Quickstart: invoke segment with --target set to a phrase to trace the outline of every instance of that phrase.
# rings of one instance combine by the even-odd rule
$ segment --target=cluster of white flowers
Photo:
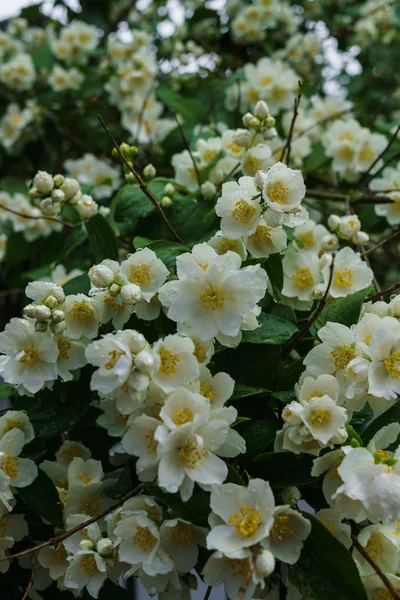
[[[16,502],[14,494],[18,489],[29,486],[37,476],[37,467],[31,459],[21,457],[24,446],[33,440],[35,436],[33,428],[28,417],[24,412],[10,410],[0,418],[0,557],[4,559],[14,544],[28,535],[28,526],[23,516],[19,514],[11,514]],[[0,573],[5,573],[10,565],[9,560],[3,560],[0,564]]]
[[[370,189],[391,199],[391,202],[375,205],[375,210],[376,214],[386,218],[390,226],[394,226],[400,224],[400,162],[394,167],[386,167],[382,172],[381,176],[373,178],[369,184]]]
[[[31,124],[35,117],[35,106],[32,101],[28,101],[23,109],[18,104],[12,103],[7,106],[5,113],[0,122],[0,142],[5,149],[9,150],[15,146],[22,138],[28,125]]]
[[[341,217],[335,214],[331,214],[328,219],[328,225],[330,228],[339,238],[350,241],[354,244],[363,244],[369,241],[368,233],[361,231],[361,224],[357,215],[347,215]]]
[[[281,57],[285,59],[296,68],[297,71],[303,76],[312,75],[312,72],[315,68],[316,58],[321,56],[322,49],[321,38],[315,33],[311,32],[306,34],[298,33],[293,35],[289,38],[285,47],[282,51],[277,53],[277,57]]]
[[[289,34],[294,31],[295,25],[292,9],[289,4],[280,0],[255,0],[252,4],[243,6],[234,1],[230,0],[227,4],[227,10],[230,15],[234,16],[231,25],[232,34],[235,41],[241,44],[251,43],[252,44],[265,40],[271,29],[283,29]]]
[[[57,58],[68,64],[77,64],[79,65],[86,64],[90,56],[98,45],[99,39],[96,27],[85,22],[76,20],[71,23],[67,26],[62,28],[57,37],[52,29],[48,29],[48,36],[51,50]]]
[[[387,144],[387,139],[383,134],[373,133],[367,128],[361,126],[359,122],[354,119],[349,119],[345,120],[339,119],[328,127],[322,139],[326,155],[333,158],[332,167],[340,176],[349,181],[353,181],[357,178],[359,173],[366,171],[384,149]]]
[[[82,185],[94,188],[91,192],[96,200],[107,198],[111,195],[114,190],[120,187],[121,181],[120,169],[111,165],[108,161],[103,160],[96,157],[93,154],[87,153],[78,159],[70,159],[64,162],[65,171]]]
[[[398,34],[398,30],[396,27],[396,13],[394,8],[391,4],[381,0],[369,0],[362,5],[361,10],[361,18],[357,20],[354,30],[356,43],[361,46],[365,46],[379,39],[383,44],[389,44],[395,39]]]
[[[0,66],[0,81],[7,86],[19,92],[31,89],[36,79],[36,71],[31,56],[25,53],[18,53],[17,55],[13,56],[6,62]]]
[[[48,82],[51,88],[56,92],[63,92],[69,90],[78,90],[82,85],[84,80],[84,76],[78,69],[74,68],[66,69],[59,65],[55,65],[52,70],[48,78]]]

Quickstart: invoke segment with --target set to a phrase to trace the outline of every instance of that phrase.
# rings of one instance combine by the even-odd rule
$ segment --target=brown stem
[[[359,552],[372,568],[381,580],[391,595],[394,600],[400,600],[400,595],[396,591],[388,578],[369,554],[356,538],[352,535],[353,546]]]
[[[74,225],[62,219],[54,217],[46,216],[33,216],[25,214],[0,204],[0,209],[2,209],[9,212],[26,219],[41,220],[43,220],[57,222],[67,227],[72,228],[74,227]]]
[[[367,302],[377,300],[381,297],[390,293],[394,291],[399,288],[400,288],[400,281],[394,284],[390,287],[384,290],[380,291],[375,294],[371,296],[366,297],[363,302]]]
[[[387,238],[384,239],[372,247],[365,251],[360,254],[361,257],[364,257],[375,251],[377,249],[381,247],[389,241],[397,237],[400,233],[400,228]]]
[[[161,206],[155,197],[146,185],[139,174],[127,160],[121,151],[117,142],[108,129],[100,115],[97,115],[101,124],[110,138],[118,154],[125,165],[135,177],[140,188],[152,203],[160,215],[166,226],[178,243],[185,245],[185,243],[175,231],[169,222]]]
[[[51,538],[48,540],[37,545],[14,554],[6,555],[4,557],[0,557],[0,562],[4,560],[8,560],[32,553],[45,547],[57,545],[77,532],[85,528],[104,517],[120,506],[130,498],[140,493],[144,489],[144,484],[141,483],[125,496],[98,515],[94,516],[69,530]]]
[[[198,167],[196,163],[188,141],[186,137],[182,126],[177,117],[176,113],[175,112],[174,117],[175,119],[179,129],[181,137],[185,147],[189,154],[195,170],[198,185],[200,188],[200,173]]]
[[[310,328],[315,322],[321,313],[326,303],[329,293],[333,278],[335,256],[333,253],[332,257],[332,261],[330,267],[330,271],[328,283],[327,287],[324,294],[319,303],[315,311],[308,320],[306,324],[303,329],[299,332],[283,354],[283,358],[284,357],[288,356],[298,342],[305,336],[307,332]]]
[[[210,597],[212,590],[213,589],[211,585],[209,586],[208,587],[206,593],[203,600],[208,600]]]
[[[337,192],[327,191],[320,189],[309,189],[306,194],[307,197],[335,202],[345,202],[349,201],[349,194],[351,194],[350,189],[347,194],[344,192]],[[350,201],[350,203],[355,205],[360,204],[386,204],[394,202],[392,198],[386,196],[382,196],[371,194],[364,194]]]
[[[24,594],[22,598],[22,600],[27,600],[27,599],[32,588],[34,584],[35,579],[36,563],[36,557],[34,551],[32,554],[31,562],[32,566],[31,571],[31,575],[26,589]]]
[[[290,126],[286,142],[281,153],[280,160],[282,162],[284,158],[285,152],[287,151],[286,163],[289,168],[290,162],[291,142],[294,130],[294,126],[298,115],[298,108],[301,100],[302,94],[302,90],[301,83],[302,82],[298,81],[299,90],[296,98],[294,102],[293,115]]]
[[[397,134],[399,133],[400,129],[400,123],[391,137],[385,148],[382,151],[375,159],[362,176],[359,181],[356,189],[359,189],[364,183],[364,181],[367,186],[369,182],[375,175],[369,175],[374,167],[390,148],[394,142],[397,138]]]

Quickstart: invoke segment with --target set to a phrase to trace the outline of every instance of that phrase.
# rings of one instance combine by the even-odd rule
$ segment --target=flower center
[[[314,280],[312,275],[310,271],[307,267],[303,267],[297,271],[293,274],[292,273],[292,278],[296,284],[299,288],[303,289],[313,284]]]
[[[346,269],[338,269],[335,275],[335,285],[339,287],[348,287],[352,286],[353,282],[353,277],[351,269],[344,268]]]
[[[374,158],[375,154],[372,148],[368,146],[366,148],[362,150],[360,154],[360,158],[365,161],[371,160]]]
[[[171,531],[172,544],[176,547],[183,545],[190,545],[195,543],[194,530],[193,526],[189,524],[184,523],[180,523],[175,527]]]
[[[188,442],[180,449],[179,456],[186,468],[194,469],[198,461],[202,458],[208,455],[208,452],[204,450],[200,450],[195,442]]]
[[[322,392],[315,390],[313,392],[308,395],[306,399],[308,403],[309,402],[310,402],[312,398],[319,397],[319,398],[323,396],[324,394]]]
[[[219,242],[218,249],[218,253],[222,255],[229,251],[236,251],[238,247],[238,242],[234,240],[231,240],[226,238],[222,238]]]
[[[331,352],[335,366],[339,370],[344,370],[348,364],[355,356],[355,351],[353,347],[348,345],[343,345],[333,349]]]
[[[255,208],[245,201],[246,200],[240,199],[235,205],[232,215],[234,219],[242,223],[247,224],[255,214]]]
[[[51,561],[52,565],[63,565],[66,563],[67,555],[66,551],[64,547],[65,546],[60,545],[57,549],[52,550]]]
[[[82,481],[85,485],[88,485],[93,479],[93,477],[88,475],[89,474],[85,471],[80,475],[79,474],[78,479]]]
[[[110,360],[106,363],[105,364],[105,368],[106,370],[110,370],[114,368],[116,364],[119,359],[124,353],[124,352],[113,349],[108,353],[110,357]]]
[[[354,155],[354,151],[352,147],[346,145],[341,147],[338,153],[340,158],[346,161],[350,161],[352,160]]]
[[[209,399],[210,403],[213,401],[214,397],[214,391],[209,381],[205,381],[200,384],[200,394]]]
[[[290,536],[294,535],[295,531],[291,525],[289,516],[285,515],[279,515],[274,518],[274,522],[270,534],[272,538],[275,542],[279,543],[283,541]]]
[[[224,555],[223,562],[231,567],[233,577],[239,577],[246,578],[249,573],[249,561],[247,558],[241,559],[229,558]]]
[[[289,193],[289,188],[283,184],[279,181],[269,185],[267,189],[267,194],[270,200],[279,204],[281,204],[287,200]]]
[[[18,474],[17,466],[18,462],[18,457],[5,453],[6,454],[2,454],[3,461],[4,461],[2,466],[1,468],[6,475],[12,479],[16,478]]]
[[[138,285],[147,285],[151,282],[150,269],[147,264],[142,264],[144,265],[131,266],[130,275],[130,279],[131,283]]]
[[[349,132],[345,132],[341,134],[339,138],[340,141],[353,141],[353,135]]]
[[[173,423],[179,427],[180,426],[193,421],[193,415],[192,411],[187,407],[184,407],[182,411],[178,411],[180,410],[174,412],[172,418]]]
[[[261,514],[259,510],[255,508],[250,506],[246,501],[240,508],[238,513],[232,513],[227,523],[231,524],[242,537],[246,538],[252,535],[257,529],[261,522]]]
[[[38,351],[35,347],[31,346],[27,346],[23,348],[22,349],[23,354],[19,360],[19,362],[20,362],[28,366],[32,365],[38,361],[39,355]]]
[[[82,513],[91,516],[95,516],[101,512],[101,504],[99,496],[92,496],[80,502]]]
[[[324,426],[329,424],[330,420],[330,416],[329,411],[325,410],[321,410],[317,411],[314,411],[311,416],[311,422],[315,427],[319,427]]]
[[[303,243],[305,247],[309,247],[315,244],[315,239],[314,235],[312,231],[309,231],[304,233],[297,236],[299,240]]]
[[[193,353],[199,363],[201,363],[205,360],[206,356],[206,351],[203,345],[197,340],[195,340],[194,343],[195,348]]]
[[[161,364],[160,365],[159,372],[163,374],[173,374],[177,372],[177,366],[180,361],[178,354],[172,353],[167,348],[163,348],[160,353]]]
[[[122,311],[123,309],[123,304],[119,303],[117,297],[109,295],[104,296],[104,302],[107,306],[110,311],[114,313],[118,313]]]
[[[154,437],[154,431],[149,431],[145,436],[147,443],[146,447],[149,453],[156,453],[157,449],[157,443]]]
[[[138,527],[135,534],[132,539],[133,544],[139,546],[143,552],[148,552],[154,545],[157,540],[155,536],[151,532],[148,527]]]
[[[270,230],[267,226],[261,225],[256,228],[256,229],[254,233],[250,236],[253,242],[256,243],[266,244],[270,241],[271,235]]]
[[[382,544],[377,536],[372,535],[369,539],[367,544],[365,547],[366,552],[368,553],[374,562],[376,562],[378,558],[378,557],[382,555],[384,551],[383,545]]]
[[[70,313],[71,318],[81,324],[82,324],[94,315],[94,309],[87,301],[83,300],[81,301],[75,301],[72,306]]]
[[[396,379],[400,378],[400,351],[395,351],[384,362],[385,367],[387,371],[391,377]]]
[[[210,308],[213,310],[215,310],[223,307],[226,299],[226,296],[223,291],[221,287],[215,284],[207,284],[205,292],[200,293],[200,298],[202,301],[204,308]]]
[[[58,360],[68,360],[70,357],[68,353],[68,352],[72,345],[72,343],[66,340],[59,338],[57,340],[58,351],[59,350]]]
[[[84,572],[86,576],[91,577],[97,573],[99,572],[94,555],[85,555],[80,558],[80,559],[79,563],[81,568]]]
[[[391,593],[385,588],[380,588],[374,590],[371,597],[371,600],[392,600],[393,597]]]

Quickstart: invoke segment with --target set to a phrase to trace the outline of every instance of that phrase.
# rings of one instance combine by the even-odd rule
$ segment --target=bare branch
[[[34,216],[25,214],[0,204],[0,208],[6,211],[14,214],[25,219],[42,220],[57,222],[65,226],[70,228],[74,228],[74,225],[60,218],[53,217],[47,216]]]
[[[387,576],[383,572],[380,568],[377,563],[360,543],[356,537],[352,536],[353,546],[359,552],[372,568],[381,580],[384,585],[392,596],[393,600],[400,600],[400,595],[396,591]]]
[[[372,247],[361,253],[360,257],[364,257],[368,255],[376,250],[381,247],[389,241],[395,238],[400,234],[400,230],[396,230],[393,234],[386,238],[381,241]]]
[[[31,575],[26,589],[24,594],[22,598],[22,600],[27,600],[27,599],[34,584],[35,579],[36,563],[36,557],[34,552],[32,553],[31,562],[32,566],[31,571]]]
[[[290,126],[286,142],[281,153],[280,160],[282,162],[284,158],[285,152],[287,151],[286,163],[289,168],[290,164],[290,160],[291,142],[294,131],[294,127],[298,114],[298,108],[301,100],[302,94],[302,88],[301,83],[302,82],[298,81],[299,90],[296,98],[294,102],[293,115]]]
[[[209,600],[212,590],[213,589],[212,586],[208,586],[206,593],[203,600]]]
[[[371,296],[365,297],[364,302],[374,301],[377,300],[383,296],[389,294],[394,291],[400,288],[400,281],[394,284],[390,287],[384,290],[380,291],[375,294]]]

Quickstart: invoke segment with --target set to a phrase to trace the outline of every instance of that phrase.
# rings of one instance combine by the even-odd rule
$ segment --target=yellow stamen
[[[232,525],[241,536],[245,538],[250,537],[256,530],[260,524],[262,519],[261,514],[259,510],[255,508],[250,506],[246,501],[240,508],[238,513],[232,513],[227,522]]]
[[[204,308],[210,308],[213,310],[215,310],[223,307],[226,299],[226,296],[221,287],[215,284],[207,284],[205,292],[200,293],[200,298],[202,301]]]

